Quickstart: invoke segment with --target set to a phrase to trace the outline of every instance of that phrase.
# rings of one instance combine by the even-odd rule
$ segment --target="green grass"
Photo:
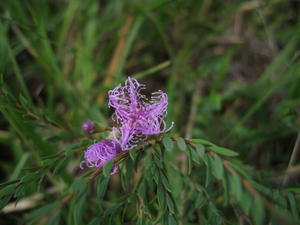
[[[80,126],[84,120],[91,119],[105,127],[113,125],[110,117],[112,112],[107,106],[107,91],[131,76],[146,84],[149,91],[162,90],[168,93],[169,101],[167,123],[174,121],[175,125],[171,132],[173,136],[205,139],[239,153],[239,159],[262,173],[256,177],[264,183],[284,173],[287,168],[299,130],[300,120],[300,74],[299,51],[300,40],[299,3],[293,0],[253,1],[171,0],[134,1],[124,0],[97,1],[93,0],[79,1],[47,0],[33,1],[8,0],[0,4],[0,125],[0,146],[1,182],[21,178],[26,172],[25,168],[45,166],[43,157],[72,149],[73,144],[78,145],[67,162],[69,168],[58,176],[50,172],[45,174],[47,181],[40,184],[44,189],[61,182],[69,187],[76,178],[82,175],[78,168],[85,147],[100,136],[87,137],[81,133]],[[12,224],[21,224],[16,215],[0,215]],[[32,184],[25,194],[30,195],[36,192],[36,185]],[[86,195],[76,200],[83,203]],[[168,224],[174,224],[171,218]],[[93,208],[88,212],[93,215]],[[21,217],[27,213],[20,212]],[[228,218],[235,217],[229,213]],[[121,190],[116,186],[114,191]]]

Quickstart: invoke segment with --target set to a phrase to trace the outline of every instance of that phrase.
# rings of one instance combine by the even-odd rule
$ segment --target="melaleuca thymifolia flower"
[[[109,106],[114,108],[115,112],[113,116],[114,120],[119,123],[120,127],[116,128],[120,134],[120,143],[122,147],[122,150],[130,150],[139,142],[145,140],[146,135],[152,135],[167,132],[171,127],[167,129],[164,119],[167,113],[168,98],[164,92],[160,91],[152,93],[150,100],[140,92],[145,89],[145,85],[138,83],[138,81],[132,78],[128,77],[124,86],[119,85],[114,89],[108,92],[109,98]]]
[[[84,132],[88,134],[92,133],[95,129],[96,127],[93,121],[91,120],[87,120],[82,124],[81,128]]]
[[[140,142],[145,141],[148,135],[153,135],[167,132],[172,126],[167,129],[164,119],[167,113],[168,98],[164,92],[161,91],[153,92],[149,100],[145,95],[141,94],[141,90],[145,89],[145,85],[141,84],[136,80],[128,77],[124,86],[119,85],[114,89],[108,92],[109,98],[109,107],[112,107],[116,110],[113,116],[113,120],[118,123],[118,127],[113,127],[108,139],[105,139],[92,145],[85,151],[83,164],[85,164],[89,167],[103,167],[108,161],[113,159],[120,151],[129,150],[135,147]],[[117,165],[114,165],[112,174],[117,171]]]
[[[105,139],[92,145],[88,147],[84,154],[84,161],[81,162],[81,168],[84,164],[90,167],[97,167],[95,168],[103,167],[106,163],[114,158],[121,150],[120,146],[115,140],[111,139]],[[117,166],[116,164],[113,168],[112,174],[116,172],[117,170]]]
[[[137,130],[134,129],[134,127],[132,127],[130,123],[125,123],[120,127],[118,128],[114,127],[113,130],[113,134],[115,135],[115,139],[117,139],[118,143],[121,147],[123,151],[125,150],[129,150],[135,147],[138,143],[146,140],[146,135],[143,134]]]

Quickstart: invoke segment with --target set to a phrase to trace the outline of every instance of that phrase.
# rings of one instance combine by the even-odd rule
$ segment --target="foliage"
[[[154,224],[292,224],[299,224],[299,185],[291,179],[284,179],[299,128],[300,68],[297,49],[300,41],[298,14],[300,4],[296,1],[224,1],[196,0],[110,1],[62,1],[26,1],[10,0],[1,4],[0,13],[0,119],[1,171],[4,175],[0,185],[0,224],[68,224],[72,225],[129,224],[147,225]],[[154,90],[161,89],[169,95],[168,122],[175,121],[175,127],[167,134],[149,137],[148,141],[129,151],[122,152],[113,160],[119,162],[119,174],[110,176],[112,161],[103,168],[81,170],[79,166],[85,149],[96,141],[106,137],[112,111],[107,110],[106,95],[107,91],[126,79],[128,75],[140,79]],[[87,134],[80,130],[81,123],[89,119],[96,122],[96,133]],[[286,173],[300,170],[292,159],[293,168]]]

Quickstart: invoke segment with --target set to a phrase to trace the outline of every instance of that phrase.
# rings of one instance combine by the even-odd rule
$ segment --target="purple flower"
[[[81,128],[84,132],[89,134],[93,132],[95,130],[96,126],[95,126],[93,121],[91,120],[87,120],[82,124]]]
[[[133,148],[139,142],[145,140],[145,135],[152,135],[166,132],[171,129],[173,124],[167,130],[164,119],[167,113],[168,98],[164,92],[160,91],[152,93],[150,100],[144,95],[140,93],[145,87],[145,85],[141,84],[135,79],[128,77],[124,86],[119,85],[114,89],[108,92],[109,98],[109,107],[113,107],[115,109],[115,113],[112,118],[122,126],[114,129],[118,131],[120,136],[119,141],[122,150],[128,150]]]
[[[129,123],[125,123],[119,128],[113,127],[113,131],[112,134],[117,141],[122,150],[129,150],[135,147],[139,142],[147,140],[146,139],[146,135],[137,130],[133,125],[132,127]]]
[[[166,118],[168,101],[167,95],[163,92],[159,91],[152,93],[150,99],[140,93],[145,87],[145,85],[138,83],[138,81],[132,78],[128,77],[124,86],[119,85],[114,89],[108,92],[109,98],[109,107],[113,107],[115,111],[112,119],[118,123],[118,127],[113,127],[111,132],[108,138],[94,144],[87,149],[84,155],[84,160],[81,164],[85,164],[89,167],[103,167],[108,161],[113,159],[120,151],[129,150],[135,147],[140,141],[145,141],[148,135],[153,135],[163,133],[168,131],[172,128],[173,124],[167,130],[164,118]],[[94,129],[92,121],[87,121],[82,125],[82,129],[89,134]],[[112,171],[112,174],[116,172],[118,168],[116,164],[115,164]]]
[[[118,143],[111,139],[105,139],[92,145],[88,147],[88,148],[84,154],[84,161],[81,162],[81,166],[80,166],[82,169],[82,165],[85,164],[89,167],[97,167],[95,168],[103,167],[106,163],[114,158],[121,150],[121,149]],[[112,170],[112,174],[114,174],[117,170],[117,165],[115,165]]]

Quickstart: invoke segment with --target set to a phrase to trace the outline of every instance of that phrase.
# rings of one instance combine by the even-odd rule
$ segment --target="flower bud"
[[[95,129],[96,127],[93,121],[91,120],[87,120],[82,124],[81,128],[84,132],[88,134],[92,133]]]

